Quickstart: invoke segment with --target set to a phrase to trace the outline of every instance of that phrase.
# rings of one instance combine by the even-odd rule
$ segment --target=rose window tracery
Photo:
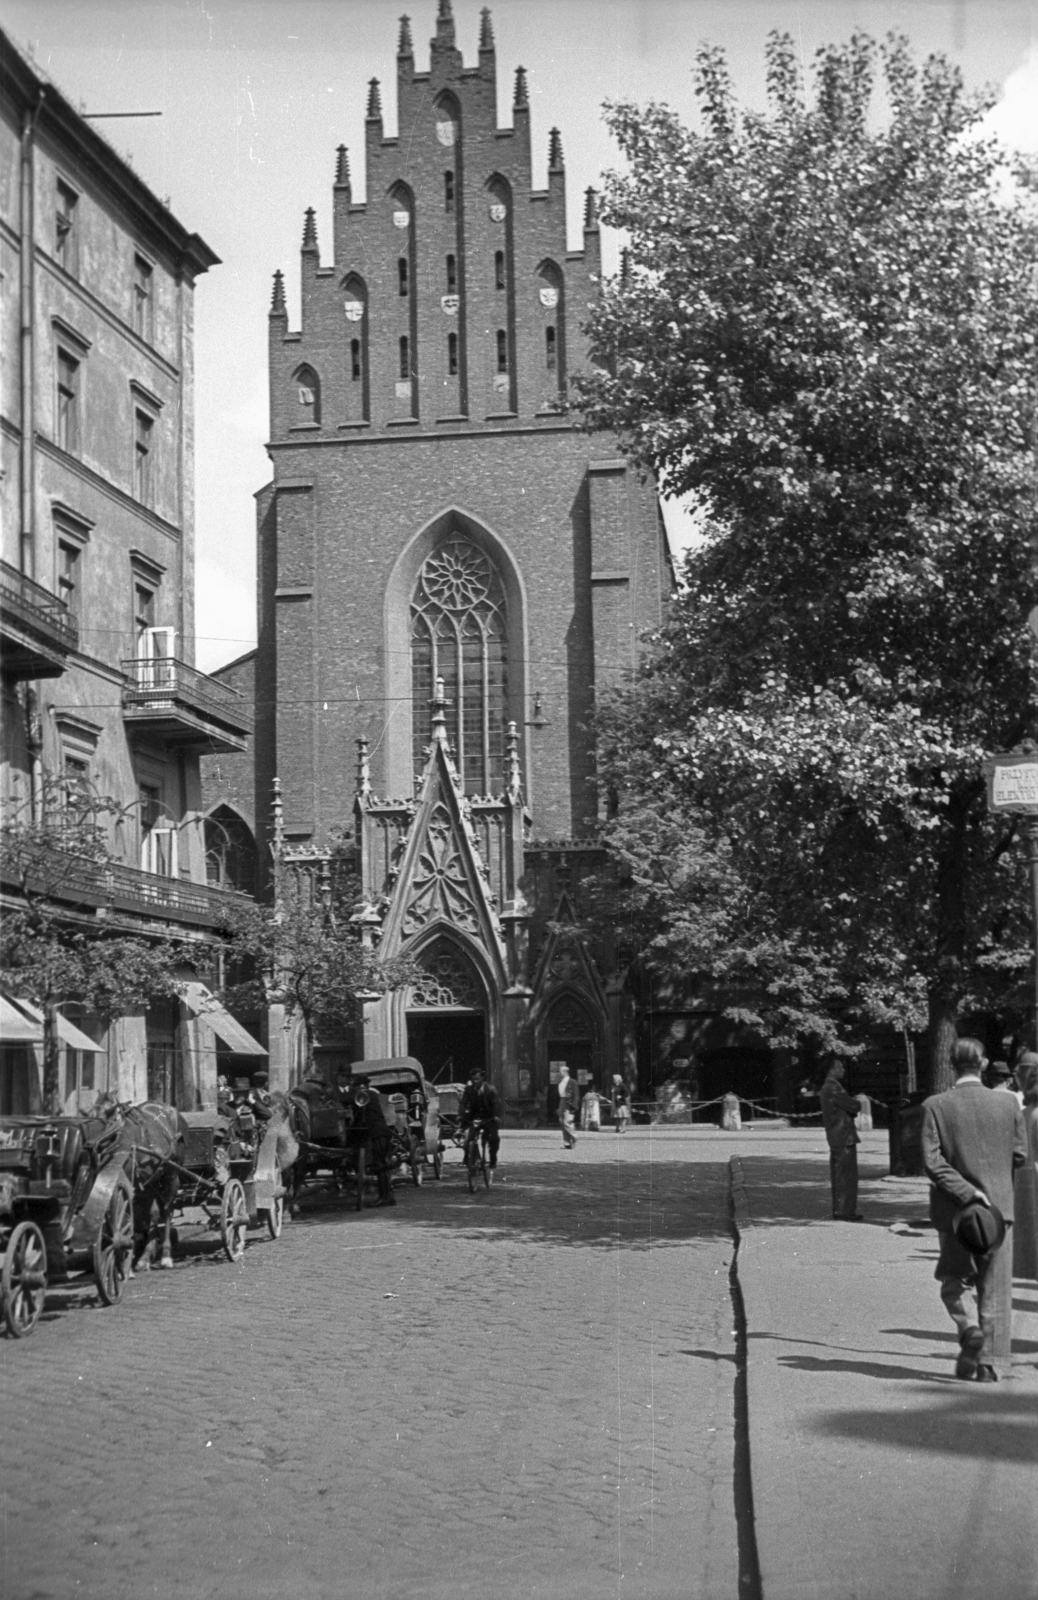
[[[472,970],[459,954],[451,950],[441,949],[422,960],[423,970],[412,988],[411,1008],[450,1008],[481,1009],[482,1003],[478,982]]]

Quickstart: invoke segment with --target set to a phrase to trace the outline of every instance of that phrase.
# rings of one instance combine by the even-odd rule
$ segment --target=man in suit
[[[858,1176],[856,1147],[860,1140],[854,1123],[860,1103],[845,1090],[846,1068],[840,1061],[834,1060],[819,1092],[823,1122],[830,1151],[830,1170],[833,1216],[836,1220],[859,1221],[865,1220],[857,1208]]]
[[[1027,1159],[1023,1117],[1014,1096],[987,1090],[981,1076],[986,1061],[982,1045],[975,1038],[958,1039],[952,1051],[955,1086],[925,1101],[922,1130],[923,1163],[931,1182],[930,1215],[938,1231],[940,1252],[935,1274],[941,1284],[941,1298],[958,1331],[960,1347],[956,1376],[990,1383],[1008,1372],[1011,1356],[1012,1246],[1010,1240],[1014,1209],[1014,1170]],[[977,1323],[971,1320],[964,1303],[966,1288],[974,1288],[977,1301]]]
[[[574,1129],[575,1116],[579,1103],[579,1094],[576,1081],[570,1077],[567,1063],[562,1062],[558,1086],[558,1119],[562,1132],[564,1147],[568,1149],[575,1147],[576,1140]]]

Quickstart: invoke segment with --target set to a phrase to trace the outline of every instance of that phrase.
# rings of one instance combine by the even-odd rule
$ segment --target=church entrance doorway
[[[437,1012],[408,1012],[407,1017],[408,1052],[419,1060],[430,1083],[445,1082],[466,1082],[476,1068],[487,1070],[485,1017],[479,1012],[441,1011]]]

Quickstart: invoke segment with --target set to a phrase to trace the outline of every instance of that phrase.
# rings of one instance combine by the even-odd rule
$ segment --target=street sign
[[[992,812],[1025,815],[1038,815],[1038,750],[999,754],[984,761],[984,768],[988,786],[988,806]]]

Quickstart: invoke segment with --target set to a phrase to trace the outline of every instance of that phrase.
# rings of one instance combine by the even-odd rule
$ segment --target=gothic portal
[[[366,199],[355,199],[346,148],[335,158],[332,237],[322,254],[312,210],[306,212],[301,253],[301,327],[290,330],[281,273],[276,274],[269,326],[272,483],[259,496],[259,643],[256,661],[256,816],[267,816],[273,779],[280,779],[285,847],[299,858],[320,853],[350,821],[365,894],[364,928],[382,951],[414,955],[424,976],[409,990],[372,1003],[354,1055],[418,1054],[429,1069],[460,1076],[479,1060],[500,1087],[513,1120],[536,1120],[560,1059],[599,1083],[630,1052],[632,1027],[610,940],[591,949],[579,934],[583,880],[598,861],[591,721],[597,695],[634,667],[640,636],[659,623],[671,576],[655,493],[629,470],[610,436],[584,433],[570,405],[570,380],[588,359],[580,327],[602,266],[595,194],[587,191],[578,248],[569,247],[562,138],[552,129],[545,172],[533,157],[525,72],[516,70],[510,126],[498,127],[496,62],[490,14],[483,12],[475,66],[464,65],[448,0],[440,0],[428,69],[419,71],[406,18],[396,54],[396,119],[407,140],[387,133],[379,83],[369,85],[364,156]]]

